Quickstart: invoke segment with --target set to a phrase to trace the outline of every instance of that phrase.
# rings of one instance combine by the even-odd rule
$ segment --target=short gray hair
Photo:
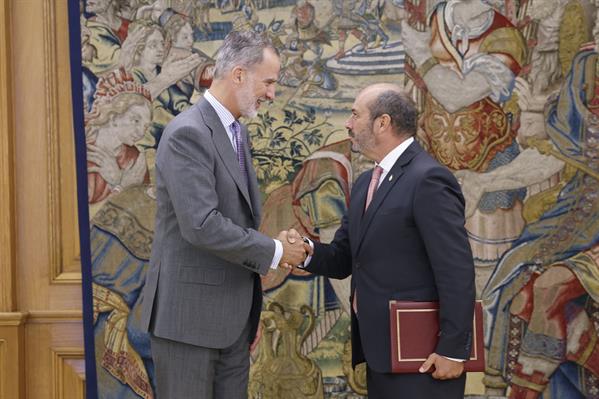
[[[415,136],[417,131],[417,110],[413,101],[404,93],[394,90],[385,90],[378,95],[369,105],[370,116],[372,121],[380,116],[386,114],[390,116],[392,125],[397,135],[404,135]]]
[[[223,77],[225,73],[237,66],[241,66],[245,68],[249,68],[263,61],[263,50],[267,48],[271,49],[275,54],[279,55],[278,51],[266,36],[251,30],[245,31],[231,31],[226,37],[216,56],[216,63],[214,73],[214,77],[218,79]]]

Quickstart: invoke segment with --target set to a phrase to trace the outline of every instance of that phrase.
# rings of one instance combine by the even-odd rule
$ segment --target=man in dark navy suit
[[[465,385],[462,361],[470,355],[473,312],[475,293],[473,260],[464,224],[464,200],[459,186],[452,173],[428,155],[414,139],[416,132],[417,112],[412,102],[397,85],[377,84],[365,88],[354,101],[351,116],[346,123],[354,150],[375,161],[376,167],[360,176],[353,186],[349,208],[331,244],[314,243],[312,257],[305,262],[305,269],[313,273],[339,279],[352,275],[351,305],[353,365],[366,361],[369,398],[450,399],[463,398]],[[440,336],[435,350],[423,364],[418,374],[391,374],[389,323],[389,300],[440,301]],[[289,237],[298,233],[290,230]]]

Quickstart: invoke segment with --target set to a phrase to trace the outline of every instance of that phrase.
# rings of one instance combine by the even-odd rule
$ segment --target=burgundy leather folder
[[[390,317],[391,363],[393,373],[417,373],[422,364],[435,349],[438,340],[439,328],[439,309],[438,302],[417,302],[393,300],[389,302]],[[485,371],[484,355],[482,305],[480,301],[476,301],[473,323],[472,338],[472,347],[470,357],[465,363],[465,371]]]

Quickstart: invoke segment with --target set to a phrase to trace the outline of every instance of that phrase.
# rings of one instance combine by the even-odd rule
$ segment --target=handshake
[[[283,247],[283,253],[278,266],[290,269],[303,263],[308,255],[312,255],[313,249],[309,243],[305,242],[302,236],[294,229],[286,230],[280,232],[277,238],[281,243]]]

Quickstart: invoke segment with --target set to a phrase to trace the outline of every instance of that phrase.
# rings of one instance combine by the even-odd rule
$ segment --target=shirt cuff
[[[279,240],[275,239],[272,240],[275,242],[275,251],[270,267],[272,269],[277,269],[283,254],[283,248],[282,244]]]
[[[441,356],[449,360],[457,362],[466,362],[466,359],[461,359],[453,358],[445,356]]]
[[[303,269],[308,266],[311,260],[312,256],[312,255],[307,254],[306,258],[303,263],[300,264],[296,267]],[[304,242],[309,244],[312,250],[314,250],[314,244],[310,239],[306,237],[302,237],[302,238]]]

